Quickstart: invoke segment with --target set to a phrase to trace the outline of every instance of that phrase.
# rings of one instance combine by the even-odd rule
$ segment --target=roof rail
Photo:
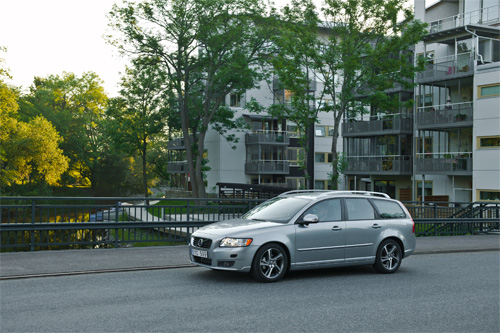
[[[288,191],[280,194],[279,196],[284,196],[292,194],[309,193],[324,193],[333,192],[330,190],[291,190],[293,191]]]
[[[341,194],[347,194],[360,195],[375,196],[379,197],[388,198],[390,199],[390,197],[388,194],[380,192],[364,191],[335,191],[336,193]]]
[[[315,193],[324,194],[324,196],[335,195],[360,195],[375,196],[379,197],[388,198],[390,199],[390,196],[387,194],[379,192],[365,191],[347,191],[327,190],[291,190],[293,191],[288,191],[281,194],[278,196],[285,196],[293,194],[310,193]]]

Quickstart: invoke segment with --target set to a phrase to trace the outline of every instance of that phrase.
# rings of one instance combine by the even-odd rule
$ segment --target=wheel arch
[[[257,254],[261,248],[267,245],[272,244],[276,244],[281,246],[286,252],[287,258],[288,258],[287,263],[287,271],[289,271],[291,266],[291,255],[290,250],[286,244],[284,242],[273,240],[274,241],[269,241],[262,244],[259,247],[255,253],[253,258],[252,259],[252,265],[255,260],[257,255]]]

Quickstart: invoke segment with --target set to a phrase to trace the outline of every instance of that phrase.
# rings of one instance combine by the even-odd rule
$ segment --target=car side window
[[[378,210],[380,214],[380,217],[385,219],[394,218],[405,218],[406,214],[398,203],[392,201],[382,200],[374,200],[372,201]]]
[[[313,214],[318,216],[319,222],[334,221],[340,221],[342,218],[341,203],[340,199],[332,199],[330,200],[325,200],[318,203],[309,208],[304,214],[303,216],[309,214]]]
[[[348,220],[370,220],[375,219],[375,212],[373,207],[367,199],[361,198],[346,198],[345,200],[347,211],[348,216]]]

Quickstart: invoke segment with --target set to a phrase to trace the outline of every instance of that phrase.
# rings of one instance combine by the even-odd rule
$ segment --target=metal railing
[[[471,76],[474,72],[474,56],[472,52],[461,53],[461,54],[431,59],[428,62],[424,71],[417,73],[417,82],[422,83],[437,80],[447,80],[465,76]]]
[[[192,232],[206,224],[240,217],[263,200],[234,198],[228,199],[148,199],[150,204],[146,204],[146,198],[103,198],[1,197],[0,251],[29,251],[59,249],[66,249],[186,244]],[[405,202],[416,224],[416,236],[459,235],[492,232],[500,232],[500,204],[435,202]]]
[[[245,162],[245,173],[248,174],[289,174],[290,170],[290,162],[286,160],[253,160]]]
[[[372,116],[367,120],[361,120],[349,118],[344,120],[342,124],[342,132],[344,136],[359,136],[360,134],[367,135],[395,134],[400,133],[412,133],[413,123],[412,115],[404,114],[386,114],[388,115]]]
[[[473,163],[472,152],[447,152],[445,153],[416,153],[416,169],[417,173],[460,175],[472,175],[472,165]]]
[[[498,5],[486,8],[456,15],[441,19],[436,21],[430,22],[428,29],[428,33],[436,33],[447,30],[465,26],[471,24],[481,24],[488,25],[496,23],[500,21],[500,6]]]
[[[459,126],[472,125],[473,117],[473,102],[464,102],[462,103],[455,103],[418,107],[417,109],[416,122],[418,129],[431,128],[438,128],[444,125],[448,126],[453,125]]]
[[[348,156],[347,159],[348,163],[347,166],[346,173],[351,174],[393,174],[397,175],[402,174],[412,174],[412,157],[409,155],[385,155],[383,156]]]
[[[254,144],[267,145],[289,145],[290,141],[290,136],[286,132],[274,131],[253,131],[255,132],[245,134],[245,144],[248,145]]]

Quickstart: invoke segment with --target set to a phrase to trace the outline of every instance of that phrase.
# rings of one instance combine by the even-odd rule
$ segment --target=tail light
[[[415,232],[415,223],[412,218],[413,225],[412,230],[413,235]]]

